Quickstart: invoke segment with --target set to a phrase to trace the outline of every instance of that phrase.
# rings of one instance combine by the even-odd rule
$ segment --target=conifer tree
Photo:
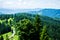
[[[34,21],[36,29],[36,31],[40,31],[41,26],[41,22],[40,15],[36,15],[35,17],[35,21]]]
[[[40,37],[39,39],[40,35],[40,31],[42,30],[40,30],[42,26],[41,27],[41,22],[40,15],[36,15],[35,17],[34,26],[35,30],[33,31],[36,31],[32,34],[33,36],[32,40],[40,40]]]
[[[40,40],[51,40],[51,39],[47,33],[47,26],[45,26],[47,25],[43,26],[43,28],[40,34],[41,36],[40,35]]]

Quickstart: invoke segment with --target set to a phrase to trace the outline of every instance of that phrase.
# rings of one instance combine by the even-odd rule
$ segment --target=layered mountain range
[[[60,9],[42,9],[38,8],[34,9],[2,9],[1,7],[0,12],[0,14],[9,14],[22,13],[26,13],[35,14],[39,14],[45,16],[56,18],[60,18]]]

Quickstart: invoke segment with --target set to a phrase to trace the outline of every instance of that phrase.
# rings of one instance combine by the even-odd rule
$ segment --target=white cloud
[[[20,2],[23,0],[18,0]]]
[[[24,5],[28,3],[27,2],[23,2]]]
[[[60,4],[59,6],[60,2],[59,0],[0,0],[0,8],[60,8]]]
[[[4,2],[3,5],[9,5],[13,4],[13,2],[7,1],[8,2]]]

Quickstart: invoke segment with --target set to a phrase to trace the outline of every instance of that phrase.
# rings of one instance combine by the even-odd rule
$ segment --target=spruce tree
[[[40,35],[40,40],[52,40],[49,36],[47,32],[47,26],[45,24],[45,27],[44,25],[40,34],[41,36]]]
[[[34,26],[35,30],[33,31],[36,31],[32,34],[33,36],[34,37],[30,40],[40,40],[40,30],[42,26],[41,27],[41,22],[40,15],[36,15],[35,17]]]
[[[41,22],[40,15],[37,14],[35,17],[35,21],[34,21],[36,29],[36,31],[40,31],[41,26]]]

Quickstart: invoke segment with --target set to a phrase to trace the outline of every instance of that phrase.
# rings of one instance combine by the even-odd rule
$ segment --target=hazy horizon
[[[47,8],[56,9],[60,9],[60,0],[0,0],[0,8],[11,9],[28,9],[41,8]]]

